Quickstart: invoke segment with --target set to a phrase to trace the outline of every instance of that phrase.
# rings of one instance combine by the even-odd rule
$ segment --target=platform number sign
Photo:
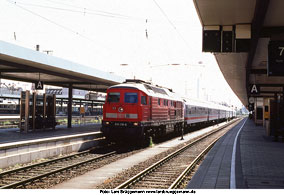
[[[44,85],[43,81],[37,81],[35,84],[35,89],[38,90],[43,90]]]
[[[284,41],[270,41],[268,45],[268,68],[267,66],[268,71],[267,72],[268,76],[284,76]]]
[[[259,87],[260,86],[258,86],[254,84],[255,85],[251,85],[250,88],[250,93],[253,94],[259,94],[259,90],[260,92]]]

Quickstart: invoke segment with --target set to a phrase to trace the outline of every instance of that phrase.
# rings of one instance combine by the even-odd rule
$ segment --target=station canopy
[[[279,41],[284,40],[284,14],[283,10],[284,4],[284,0],[194,0],[195,7],[199,16],[203,29],[203,51],[213,53],[222,72],[226,80],[243,104],[247,106],[249,97],[272,97],[276,94],[283,94],[284,80],[284,75],[272,75],[268,68],[268,46],[271,41]],[[278,54],[282,54],[280,49]]]
[[[12,44],[0,40],[0,68],[1,78],[19,81],[34,83],[42,81],[44,85],[51,85],[69,88],[71,84],[73,88],[92,91],[105,92],[108,87],[117,84],[122,83],[125,79],[122,77],[106,72],[105,72],[86,66],[46,54],[41,52],[28,49]]]

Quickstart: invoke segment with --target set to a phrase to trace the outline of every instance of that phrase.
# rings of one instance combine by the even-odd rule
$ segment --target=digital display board
[[[203,38],[202,51],[205,52],[221,52],[221,31],[217,30],[204,30],[203,33]]]
[[[268,55],[267,72],[268,76],[284,76],[284,41],[270,41],[268,45]]]

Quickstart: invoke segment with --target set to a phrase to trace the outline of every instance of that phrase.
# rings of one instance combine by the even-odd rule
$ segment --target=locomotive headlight
[[[109,125],[109,122],[105,122],[106,125]]]
[[[138,126],[138,123],[136,122],[132,124],[135,126]]]

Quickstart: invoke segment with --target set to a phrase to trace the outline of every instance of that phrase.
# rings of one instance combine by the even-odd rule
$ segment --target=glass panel
[[[113,93],[108,93],[107,102],[115,102],[113,103],[118,102],[120,101],[120,93],[115,93],[111,92]]]
[[[164,100],[164,106],[167,106],[167,100]]]
[[[146,105],[147,105],[146,96],[141,96],[141,104]]]
[[[125,93],[124,98],[124,102],[127,103],[137,103],[138,101],[138,97],[137,93]]]

